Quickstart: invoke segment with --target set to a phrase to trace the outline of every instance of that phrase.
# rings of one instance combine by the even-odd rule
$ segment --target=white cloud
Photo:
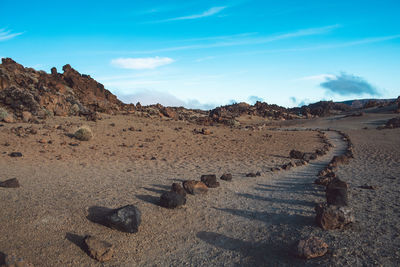
[[[186,16],[177,17],[163,20],[157,21],[155,21],[156,23],[173,21],[188,20],[198,19],[215,15],[219,13],[223,10],[227,8],[226,6],[222,6],[220,7],[213,7],[203,12],[204,13],[190,15]]]
[[[20,35],[24,33],[11,33],[11,31],[10,30],[0,29],[0,41],[3,41],[11,39]]]
[[[170,58],[166,57],[150,57],[146,58],[122,58],[112,59],[111,64],[117,67],[127,69],[133,69],[137,70],[146,69],[154,69],[161,66],[170,64],[174,62],[174,60]]]

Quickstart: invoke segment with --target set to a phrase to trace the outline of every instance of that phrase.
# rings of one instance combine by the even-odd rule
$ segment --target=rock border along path
[[[183,244],[176,240],[177,244],[173,244],[172,253],[162,256],[155,253],[147,258],[143,257],[140,265],[205,265],[214,266],[223,264],[228,266],[237,265],[298,265],[315,263],[319,260],[326,260],[329,254],[320,259],[306,261],[298,258],[293,254],[297,240],[313,235],[320,236],[323,230],[316,225],[314,208],[317,203],[326,202],[325,193],[325,187],[313,184],[319,172],[327,166],[334,156],[344,154],[347,147],[342,135],[335,131],[324,131],[333,146],[326,154],[312,161],[307,165],[296,167],[286,171],[269,172],[260,177],[234,177],[232,182],[221,181],[221,186],[216,189],[209,190],[208,195],[190,198],[186,208],[175,210],[170,210],[170,216],[175,216],[184,221],[178,235],[182,234]],[[167,229],[159,233],[167,239],[172,233]]]

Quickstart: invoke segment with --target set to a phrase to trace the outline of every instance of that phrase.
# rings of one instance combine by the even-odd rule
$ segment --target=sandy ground
[[[22,185],[19,189],[0,189],[0,263],[2,255],[15,252],[37,266],[191,266],[280,265],[396,265],[400,262],[399,211],[399,198],[400,146],[399,129],[378,131],[373,129],[384,120],[395,116],[387,114],[369,114],[359,118],[332,118],[309,121],[293,127],[322,128],[338,128],[349,134],[355,145],[355,159],[347,166],[340,167],[338,174],[351,185],[351,205],[355,210],[357,222],[351,229],[336,231],[323,231],[314,224],[314,204],[324,201],[324,191],[312,183],[318,172],[336,154],[341,153],[345,145],[335,132],[326,133],[335,146],[329,153],[308,165],[277,173],[268,172],[269,168],[289,162],[288,153],[292,149],[310,152],[323,145],[316,131],[247,130],[224,127],[208,127],[214,134],[206,135],[192,133],[198,126],[181,122],[139,118],[132,116],[107,117],[100,121],[88,123],[79,118],[53,118],[44,124],[32,125],[37,128],[38,134],[19,137],[10,131],[12,127],[29,127],[29,124],[4,124],[0,129],[0,175],[0,181],[16,177]],[[211,190],[204,196],[189,196],[185,207],[173,211],[157,206],[159,195],[170,188],[171,183],[189,179],[199,179],[202,174],[214,173],[219,176],[225,172],[232,172],[233,182],[221,182],[221,187]],[[111,208],[115,208],[134,203],[142,212],[142,226],[137,234],[121,233],[96,223],[96,218]],[[324,237],[330,246],[330,252],[322,258],[309,261],[298,259],[291,254],[296,240],[311,234]],[[115,245],[116,253],[111,261],[101,264],[90,258],[80,247],[82,239],[88,233]],[[89,124],[96,137],[89,142],[78,142],[68,136],[82,124]],[[374,191],[357,188],[366,183],[380,186]],[[255,178],[244,177],[247,172],[262,171],[262,176]],[[13,151],[23,152],[23,158],[11,158],[7,154]],[[52,144],[38,143],[42,139]],[[69,144],[80,143],[76,147]]]

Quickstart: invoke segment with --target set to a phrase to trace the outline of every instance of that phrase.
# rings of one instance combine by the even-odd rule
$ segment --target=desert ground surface
[[[375,129],[396,115],[384,113],[367,113],[359,118],[339,116],[275,124],[271,126],[232,128],[223,125],[207,127],[213,133],[207,136],[196,132],[203,127],[189,123],[164,119],[144,118],[133,115],[104,116],[98,122],[88,122],[82,117],[51,117],[40,124],[20,123],[3,123],[0,129],[0,181],[17,178],[21,185],[20,189],[0,188],[0,263],[4,262],[5,255],[15,253],[36,266],[297,266],[305,265],[352,266],[395,266],[400,264],[400,152],[400,128],[380,130]],[[338,167],[338,176],[350,185],[350,205],[354,210],[356,222],[342,230],[324,231],[315,224],[315,204],[325,201],[324,188],[313,183],[319,173],[334,156],[342,154],[347,146],[338,133],[327,128],[340,130],[349,135],[354,145],[354,157],[349,164]],[[220,187],[211,189],[204,195],[188,195],[186,206],[176,209],[166,209],[158,205],[159,196],[169,189],[172,183],[191,179],[198,180],[202,174],[216,174],[218,178],[224,173],[232,173],[234,179],[230,182],[220,180]],[[138,234],[121,233],[97,222],[108,210],[129,204],[137,206],[142,211],[142,221]],[[293,149],[311,153],[324,145],[318,132],[308,129],[322,129],[333,146],[329,152],[306,165],[273,173],[270,168],[290,162],[289,152]],[[323,238],[329,244],[329,251],[324,257],[309,260],[300,259],[293,254],[296,242],[311,235]],[[82,240],[87,234],[112,243],[115,247],[114,257],[108,262],[100,263],[88,256],[82,248]],[[70,136],[80,125],[89,125],[95,136],[91,141],[78,141]],[[262,172],[259,177],[246,177],[247,172]],[[8,155],[12,152],[20,152],[24,155],[16,159]],[[361,189],[364,184],[375,186],[375,190]]]

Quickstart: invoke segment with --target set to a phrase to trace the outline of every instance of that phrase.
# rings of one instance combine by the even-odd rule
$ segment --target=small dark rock
[[[205,184],[210,188],[215,188],[220,186],[219,182],[217,182],[216,177],[217,176],[213,174],[211,175],[202,175],[201,177],[201,181]]]
[[[21,152],[12,152],[8,155],[11,157],[22,157],[23,156]]]
[[[221,180],[230,181],[232,180],[232,174],[228,173],[223,174],[220,178]]]
[[[19,182],[16,178],[12,178],[2,182],[0,182],[0,187],[11,188],[19,188],[20,186]]]
[[[298,159],[302,159],[304,155],[304,153],[300,151],[296,150],[291,150],[289,156],[290,154],[290,158]]]
[[[173,183],[172,186],[171,191],[173,191],[180,195],[185,196],[186,196],[186,192],[183,187],[179,184],[177,183]]]
[[[131,233],[135,233],[138,232],[139,226],[141,222],[141,213],[139,209],[132,205],[129,205],[116,209],[107,216],[106,220],[108,224],[111,228],[116,229],[120,231]]]
[[[335,178],[327,185],[326,192],[326,196],[328,205],[347,206],[348,204],[348,187],[347,183],[337,178]]]
[[[246,177],[256,177],[257,176],[256,173],[250,173],[246,174]]]
[[[330,206],[322,204],[318,204],[315,208],[316,212],[316,222],[322,229],[327,230],[337,229],[341,229],[348,224],[354,222],[355,218],[352,209],[348,207],[331,205]]]
[[[171,192],[166,192],[161,195],[159,205],[160,203],[160,206],[172,209],[175,208],[179,207],[186,204],[186,197],[174,191],[169,191]]]

